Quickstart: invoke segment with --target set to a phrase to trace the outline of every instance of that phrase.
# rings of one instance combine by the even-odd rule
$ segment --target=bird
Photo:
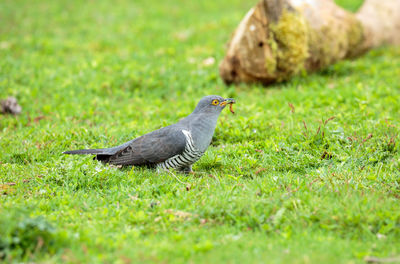
[[[204,97],[200,100],[192,113],[174,124],[159,129],[136,138],[116,147],[97,149],[85,149],[66,151],[62,154],[93,154],[95,159],[101,162],[117,166],[133,166],[155,168],[158,170],[165,170],[174,169],[180,172],[187,173],[193,173],[192,165],[202,157],[210,144],[216,127],[218,118],[222,110],[229,104],[231,112],[234,113],[231,105],[237,102],[232,98],[226,98],[216,95],[209,95]]]

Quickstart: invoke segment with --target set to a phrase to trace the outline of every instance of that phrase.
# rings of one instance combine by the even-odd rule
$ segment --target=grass
[[[0,115],[0,258],[7,262],[29,261],[51,263],[113,263],[160,262],[182,263],[193,262],[266,263],[363,263],[366,256],[388,257],[400,255],[400,156],[399,151],[400,49],[387,47],[375,50],[356,60],[341,62],[320,73],[304,76],[267,88],[255,85],[225,86],[218,76],[217,65],[224,55],[224,46],[237,24],[255,1],[157,1],[43,1],[5,0],[0,3],[0,96],[15,95],[24,109],[19,117]],[[65,156],[60,153],[69,149],[113,146],[176,121],[190,113],[200,98],[208,93],[237,98],[236,115],[223,111],[212,144],[202,159],[194,165],[195,176],[177,175],[180,181],[168,174],[137,168],[118,169],[103,165],[86,156]],[[361,2],[341,1],[353,11]],[[216,59],[214,64],[203,63],[210,57]]]

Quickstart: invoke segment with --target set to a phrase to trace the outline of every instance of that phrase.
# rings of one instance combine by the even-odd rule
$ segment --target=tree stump
[[[340,60],[356,57],[371,49],[385,44],[400,45],[400,0],[366,0],[362,6],[356,14],[351,13],[336,5],[333,0],[262,0],[246,14],[235,31],[228,45],[227,53],[220,65],[220,74],[225,83],[254,82],[261,82],[265,85],[286,80],[303,71],[310,72],[322,69]]]

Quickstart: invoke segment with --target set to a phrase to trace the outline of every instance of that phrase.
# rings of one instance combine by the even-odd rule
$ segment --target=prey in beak
[[[220,104],[221,107],[225,107],[228,103],[230,106],[230,111],[233,115],[235,113],[233,109],[233,104],[236,103],[235,99],[231,98],[228,98],[226,99],[222,102]]]

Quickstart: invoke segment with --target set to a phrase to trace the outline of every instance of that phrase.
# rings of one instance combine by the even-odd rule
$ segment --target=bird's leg
[[[190,174],[188,173],[193,174],[194,174],[193,169],[192,171],[192,166],[190,165],[179,169],[179,171],[184,173],[186,174]]]

